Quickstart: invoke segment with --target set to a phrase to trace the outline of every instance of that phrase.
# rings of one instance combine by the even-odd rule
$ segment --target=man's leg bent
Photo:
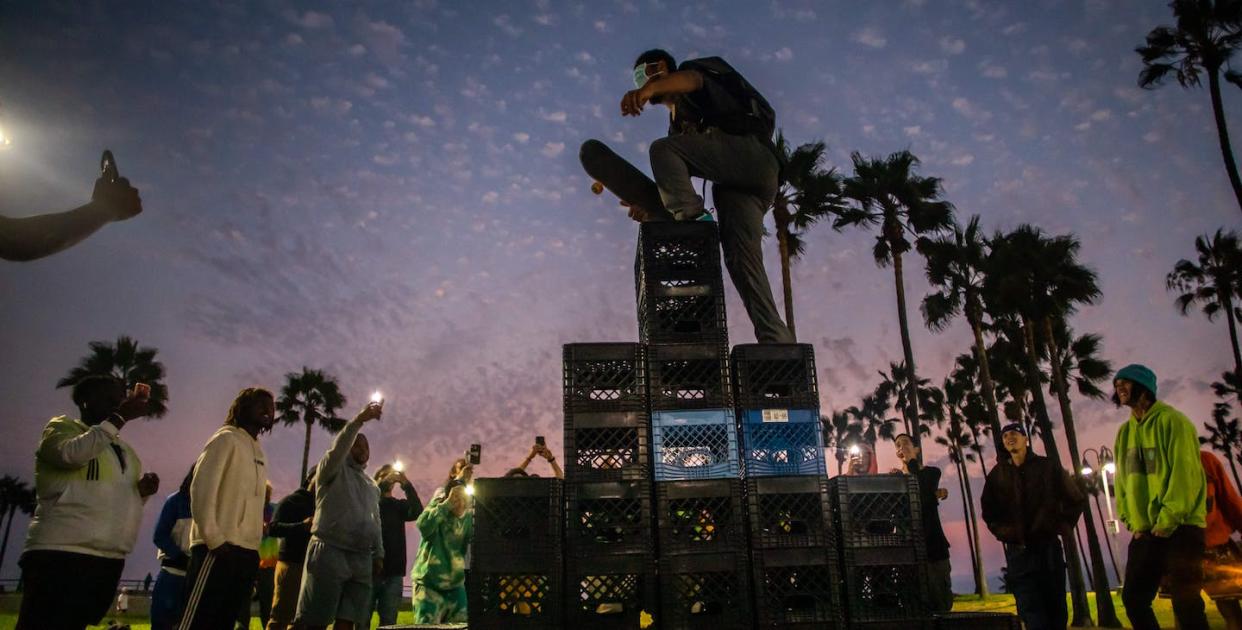
[[[749,136],[738,136],[714,131],[709,133],[672,136],[658,139],[651,144],[649,151],[653,176],[665,207],[677,218],[685,220],[693,219],[704,207],[704,200],[695,192],[690,177],[698,177],[720,184],[745,191],[770,201],[777,191],[779,165],[773,152],[756,138]]]
[[[780,317],[776,307],[764,264],[762,251],[763,219],[767,204],[762,198],[717,183],[712,189],[719,215],[720,236],[725,265],[750,319],[759,343],[794,343],[794,337]]]
[[[415,584],[413,598],[414,620],[415,624],[434,624],[443,622],[443,613],[446,607],[446,603],[440,593],[434,589],[429,588],[421,584]]]
[[[1157,594],[1161,579],[1165,572],[1164,555],[1159,548],[1164,541],[1148,533],[1141,538],[1132,539],[1128,547],[1126,573],[1122,596],[1122,601],[1134,630],[1159,630],[1158,621],[1152,609],[1152,603]]]

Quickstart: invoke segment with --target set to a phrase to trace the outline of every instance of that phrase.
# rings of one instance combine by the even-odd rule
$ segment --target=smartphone
[[[481,444],[471,444],[468,454],[468,460],[471,465],[479,465],[481,461],[481,451],[482,449]]]
[[[109,182],[115,182],[119,179],[119,174],[116,161],[111,151],[105,149],[102,154],[100,162],[101,174],[101,178]]]
[[[546,442],[544,436],[540,435],[541,436],[536,436],[535,442],[538,446],[542,447],[546,447]]]
[[[133,388],[132,397],[138,399],[148,399],[151,393],[151,389],[149,385],[144,383],[136,383]]]

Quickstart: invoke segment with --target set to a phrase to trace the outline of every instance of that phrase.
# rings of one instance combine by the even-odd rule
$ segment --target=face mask
[[[657,66],[654,62],[637,66],[634,69],[634,79],[636,88],[642,88],[650,79],[664,73],[657,71],[653,72],[650,74],[647,73],[648,68],[655,70]]]

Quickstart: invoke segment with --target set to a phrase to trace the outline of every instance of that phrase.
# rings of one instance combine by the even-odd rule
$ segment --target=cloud
[[[866,27],[851,34],[851,40],[855,42],[871,48],[879,49],[885,47],[887,43],[886,37],[877,29],[873,27]]]
[[[541,151],[543,155],[549,158],[554,158],[560,155],[563,151],[565,147],[565,143],[561,142],[547,142]]]
[[[601,33],[606,33],[610,31],[608,24],[603,20],[596,20],[593,24],[595,30]]]
[[[364,45],[360,44],[352,44],[347,50],[348,54],[356,57],[364,55],[367,51],[367,49]]]
[[[928,60],[915,62],[910,67],[911,71],[917,74],[929,75],[942,73],[948,68],[948,62],[943,59]]]
[[[436,127],[437,122],[429,116],[413,114],[409,116],[410,122],[421,127],[426,128]]]
[[[297,46],[303,44],[304,42],[303,38],[299,34],[295,33],[288,33],[283,40],[283,43],[288,46]]]
[[[963,39],[952,36],[945,36],[939,40],[939,46],[941,51],[949,55],[958,55],[964,52],[966,48],[966,44]]]
[[[563,111],[556,111],[544,114],[541,114],[541,118],[546,121],[557,123],[565,123],[567,120],[567,114]]]
[[[972,103],[970,100],[964,97],[957,97],[952,102],[952,108],[963,116],[973,121],[983,121],[990,118],[991,114]]]
[[[523,144],[529,141],[530,137],[529,133],[523,132],[515,132],[512,137],[518,142]]]
[[[959,156],[952,159],[951,164],[958,166],[967,166],[973,163],[975,158],[972,154],[964,154]]]
[[[293,22],[306,29],[313,30],[331,28],[334,24],[333,18],[329,15],[313,11],[305,11],[302,15],[293,17]]]
[[[788,47],[783,47],[775,52],[773,55],[778,61],[787,62],[793,59],[794,55],[793,51]]]
[[[1156,143],[1163,139],[1162,133],[1153,130],[1146,133],[1142,136],[1143,140],[1148,143]]]
[[[999,79],[1006,78],[1008,73],[1006,68],[1002,66],[992,64],[988,62],[984,62],[980,64],[981,75],[986,78],[993,79]]]
[[[488,191],[482,196],[481,201],[486,204],[492,204],[496,203],[499,199],[499,193],[495,191]]]
[[[511,37],[516,37],[522,34],[523,30],[513,24],[510,18],[506,13],[495,17],[492,21],[493,24]]]
[[[916,126],[908,126],[903,128],[903,132],[906,136],[911,137],[917,137],[921,135],[922,131],[920,126],[914,125]]]

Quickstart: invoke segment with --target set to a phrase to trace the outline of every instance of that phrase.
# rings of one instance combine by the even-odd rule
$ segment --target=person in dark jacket
[[[1002,439],[1009,458],[1002,458],[987,475],[981,499],[983,519],[988,528],[1003,545],[1007,566],[1007,582],[1015,597],[1018,613],[1028,630],[1063,630],[1069,621],[1065,595],[1066,565],[1060,537],[1071,532],[1086,505],[1086,495],[1078,484],[1065,470],[1049,459],[1030,452],[1027,431],[1021,423],[1013,423],[1002,428]]]
[[[303,486],[281,500],[277,507],[269,528],[269,535],[279,539],[279,544],[275,577],[274,598],[266,630],[287,630],[295,620],[297,601],[300,591],[302,570],[310,537],[311,526],[315,507],[315,473],[313,469],[304,480]]]
[[[902,472],[918,479],[920,510],[929,570],[931,599],[929,605],[933,612],[941,613],[951,611],[953,604],[949,543],[943,531],[938,510],[938,490],[941,474],[939,468],[932,466],[923,466],[921,462],[921,449],[915,445],[910,435],[902,433],[895,437],[896,455],[902,463]]]
[[[423,505],[413,485],[402,472],[387,464],[377,471],[374,478],[379,487],[381,496],[379,505],[383,543],[385,553],[382,570],[373,583],[372,594],[372,610],[379,614],[379,626],[395,625],[402,596],[407,557],[405,524],[416,520],[423,510]],[[399,499],[393,496],[393,486],[401,486],[405,498]]]
[[[193,476],[193,467],[185,477],[178,491],[167,497],[157,521],[153,535],[153,541],[157,548],[160,569],[155,581],[150,604],[151,630],[172,630],[180,619],[185,597],[184,589],[186,573],[189,563],[191,510],[190,503],[190,486]]]

